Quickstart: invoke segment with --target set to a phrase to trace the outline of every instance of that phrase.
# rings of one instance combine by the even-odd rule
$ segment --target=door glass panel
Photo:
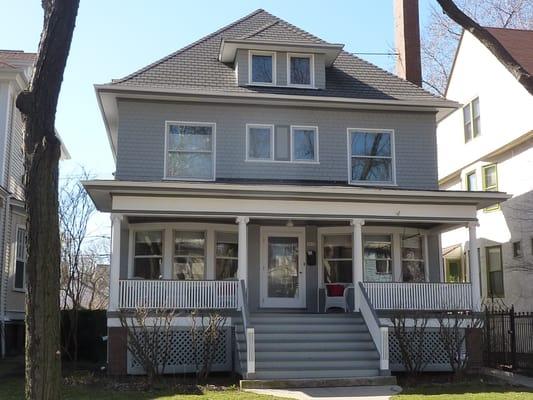
[[[268,281],[268,297],[273,298],[296,298],[299,294],[299,274],[298,267],[299,263],[298,244],[298,237],[271,237],[268,237],[268,263],[267,267]]]

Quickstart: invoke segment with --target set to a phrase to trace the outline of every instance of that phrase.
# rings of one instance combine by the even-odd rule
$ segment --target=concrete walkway
[[[359,386],[357,387],[341,387],[319,388],[276,389],[246,389],[246,391],[252,392],[257,394],[261,394],[300,400],[314,399],[327,400],[388,400],[392,396],[401,392],[400,386]]]

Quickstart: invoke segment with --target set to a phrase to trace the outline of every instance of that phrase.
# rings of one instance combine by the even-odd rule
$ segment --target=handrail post
[[[247,354],[247,374],[255,374],[255,332],[254,328],[247,328],[246,331]]]

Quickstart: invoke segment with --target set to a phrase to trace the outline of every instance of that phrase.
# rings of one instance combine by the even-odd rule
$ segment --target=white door
[[[306,308],[305,273],[305,227],[261,227],[260,269],[261,307],[288,308]]]

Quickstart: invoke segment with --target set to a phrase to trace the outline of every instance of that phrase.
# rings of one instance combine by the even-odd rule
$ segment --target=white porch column
[[[469,254],[470,278],[472,293],[473,311],[480,311],[481,309],[480,280],[480,266],[479,262],[477,238],[476,231],[476,227],[479,225],[478,222],[471,222],[468,224],[469,236]]]
[[[247,225],[249,221],[249,217],[244,216],[240,216],[235,220],[238,225],[238,269],[237,276],[240,282],[242,279],[245,283],[246,288],[247,286],[247,275],[248,270],[247,265],[248,253],[247,246],[248,242],[247,231]]]
[[[363,282],[363,256],[362,251],[363,247],[362,242],[362,227],[364,224],[364,220],[360,219],[354,219],[350,221],[353,228],[352,255],[353,278],[354,290],[354,311],[358,312],[360,308],[359,303],[359,282]]]
[[[119,290],[120,268],[120,254],[121,232],[121,223],[123,218],[121,214],[111,214],[111,249],[110,276],[109,283],[110,287],[109,298],[109,302],[108,311],[116,311],[119,307]]]

